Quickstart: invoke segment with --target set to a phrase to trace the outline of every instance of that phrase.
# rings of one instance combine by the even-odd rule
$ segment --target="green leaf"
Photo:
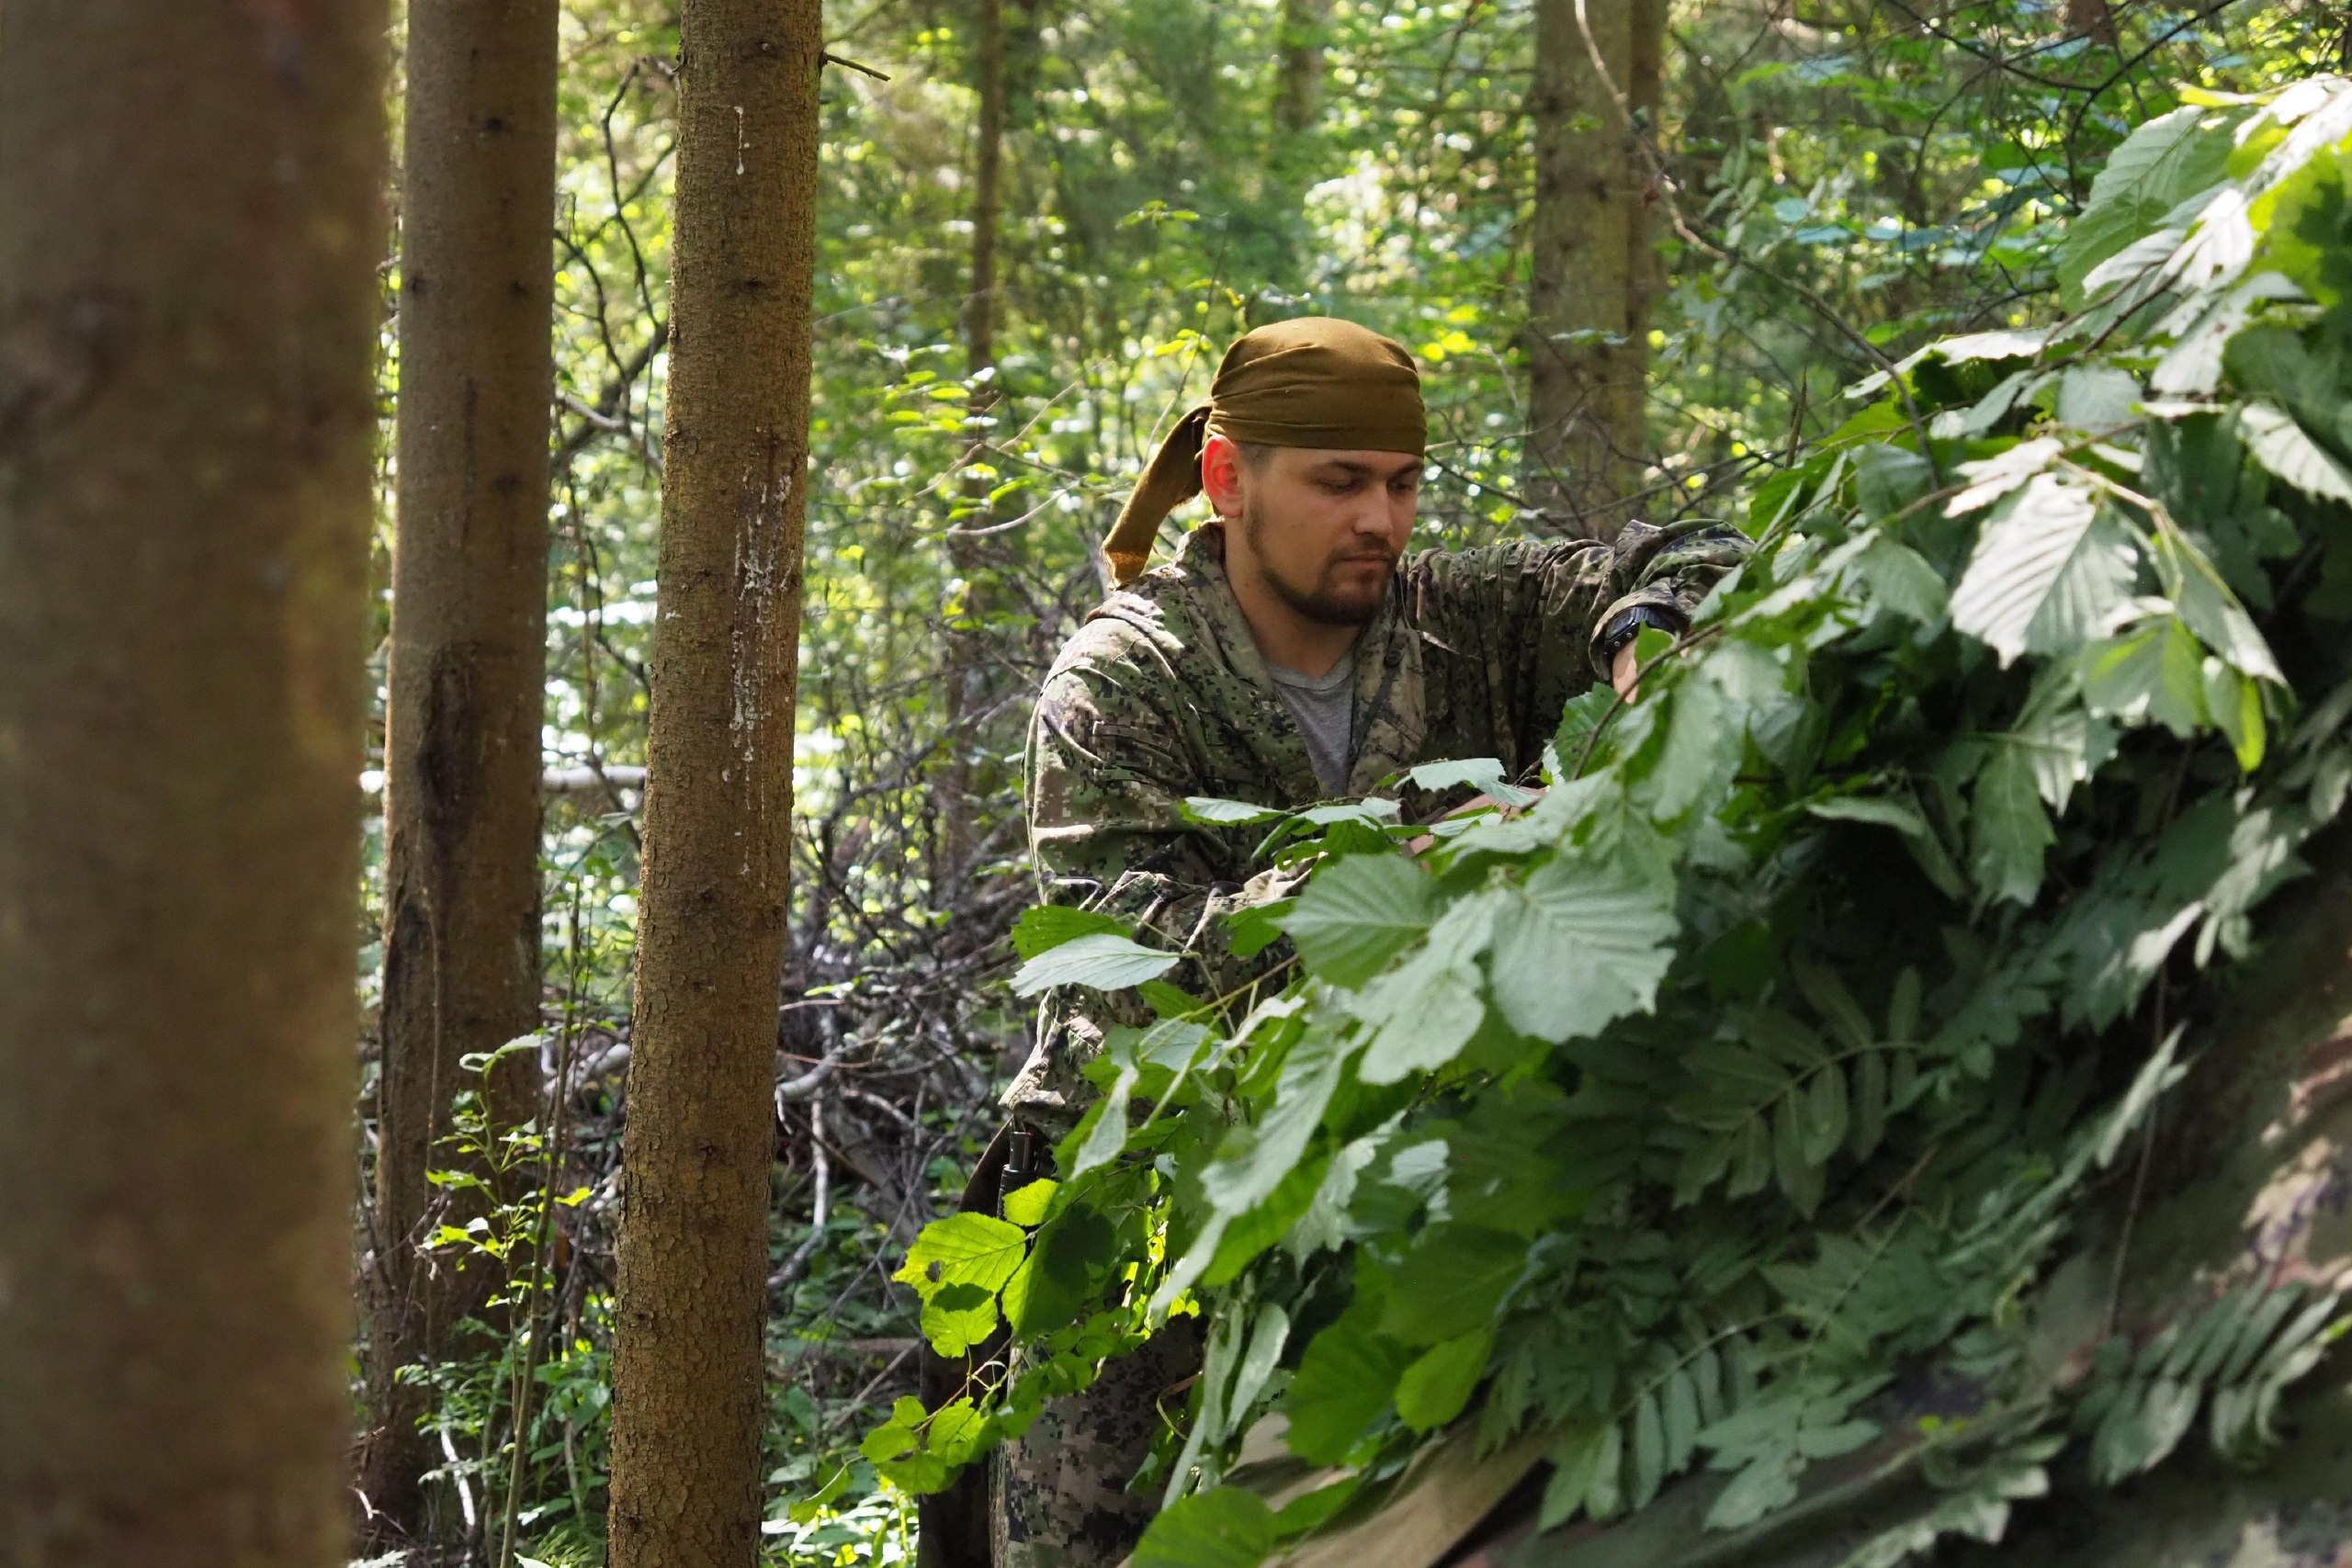
[[[1970,819],[1972,875],[1985,899],[2030,906],[2041,890],[2045,852],[2056,837],[2044,810],[2032,755],[2021,746],[1997,745],[1975,781]]]
[[[1414,863],[1395,854],[1349,855],[1318,869],[1283,923],[1309,970],[1339,986],[1361,987],[1427,929],[1436,912],[1437,896],[1434,882]]]
[[[2102,527],[2097,501],[2085,486],[2064,476],[2045,472],[2001,502],[1988,521],[1950,604],[1953,625],[1993,648],[2005,667],[2024,652],[2071,652],[2088,637],[2093,627],[2131,592],[2136,564],[2128,534],[2110,522]]]
[[[1296,1374],[1281,1402],[1290,1419],[1284,1440],[1293,1452],[1316,1463],[1339,1464],[1372,1424],[1389,1405],[1404,1369],[1412,1358],[1406,1348],[1385,1337],[1365,1331],[1358,1319],[1345,1315],[1310,1340]]]
[[[1182,803],[1182,811],[1187,820],[1209,826],[1238,826],[1265,822],[1286,815],[1282,809],[1219,797],[1188,796]]]
[[[1772,1150],[1775,1173],[1784,1194],[1800,1213],[1809,1219],[1823,1196],[1825,1179],[1821,1168],[1807,1158],[1804,1111],[1793,1097],[1779,1101],[1772,1117]]]
[[[993,1333],[999,1320],[996,1296],[991,1291],[974,1284],[949,1284],[933,1293],[921,1312],[921,1332],[940,1355],[960,1358]]]
[[[2291,415],[2267,403],[2251,403],[2238,410],[2239,433],[2252,455],[2271,474],[2312,497],[2352,505],[2352,472],[2308,434]]]
[[[1128,937],[1106,932],[1079,935],[1062,942],[1024,963],[1011,982],[1014,995],[1028,998],[1057,986],[1079,985],[1102,990],[1124,989],[1160,976],[1178,964],[1180,955],[1139,943]]]
[[[1506,1020],[1520,1032],[1555,1043],[1595,1033],[1626,1013],[1648,1010],[1674,956],[1672,942],[1679,927],[1672,909],[1673,885],[1643,880],[1623,863],[1591,865],[1562,857],[1533,872],[1497,919],[1492,958],[1492,983],[1496,1002]]]
[[[1826,819],[1864,822],[1892,828],[1903,836],[1916,861],[1937,888],[1954,899],[1962,897],[1966,888],[1942,841],[1914,805],[1890,796],[1847,795],[1835,796],[1807,805],[1808,814]]]
[[[1011,937],[1017,953],[1026,961],[1080,936],[1105,933],[1125,936],[1131,931],[1126,922],[1103,912],[1047,904],[1026,909],[1014,925]]]
[[[1179,1500],[1155,1516],[1128,1560],[1130,1568],[1253,1568],[1272,1551],[1275,1539],[1273,1512],[1261,1497],[1239,1487],[1222,1486]]]
[[[1427,966],[1411,963],[1384,978],[1395,981],[1398,998],[1362,1056],[1358,1072],[1365,1083],[1382,1085],[1397,1082],[1418,1071],[1432,1071],[1451,1062],[1474,1035],[1487,1013],[1476,968],[1456,964]]]
[[[1051,1179],[1039,1179],[1024,1185],[1004,1198],[1001,1207],[1003,1218],[1015,1224],[1033,1228],[1044,1223],[1048,1207],[1059,1183]]]
[[[1466,785],[1507,806],[1522,806],[1536,798],[1535,793],[1510,784],[1499,760],[1490,757],[1423,762],[1407,771],[1405,778],[1419,789],[1435,792]]]
[[[2220,113],[2203,107],[2184,107],[2145,122],[2119,146],[2093,184],[2090,200],[2067,229],[2060,247],[2057,271],[2064,305],[2076,310],[2084,303],[2086,278],[2096,266],[2166,220],[2184,200],[2220,183],[2226,175],[2233,126],[2244,112]]]
[[[1491,1326],[1441,1343],[1428,1350],[1403,1371],[1396,1386],[1396,1402],[1400,1418],[1413,1431],[1427,1432],[1447,1425],[1460,1415],[1485,1373],[1494,1340]]]
[[[1116,1233],[1109,1219],[1091,1208],[1076,1207],[1055,1219],[1040,1232],[1029,1256],[1002,1288],[1002,1311],[1014,1333],[1026,1339],[1069,1325],[1090,1298],[1096,1278],[1116,1260]]]
[[[1666,1473],[1666,1444],[1664,1424],[1656,1390],[1646,1390],[1636,1399],[1632,1424],[1630,1493],[1627,1505],[1635,1511],[1645,1506],[1655,1498]]]
[[[1408,1346],[1426,1347],[1465,1335],[1489,1325],[1494,1313],[1524,1268],[1529,1244],[1504,1232],[1459,1222],[1442,1222],[1426,1227],[1400,1265],[1381,1321],[1382,1332]]]
[[[1853,563],[1875,601],[1921,625],[1932,625],[1941,620],[1948,611],[1950,592],[1942,578],[1920,553],[1893,539],[1882,536],[1874,538]]]
[[[974,1285],[992,1293],[1001,1289],[1026,1253],[1028,1236],[1020,1226],[984,1213],[967,1211],[930,1223],[924,1227],[894,1279],[912,1286],[926,1302],[942,1288],[952,1285]]]
[[[1585,763],[1589,772],[1595,763],[1606,761],[1605,750],[1596,744],[1592,739],[1621,703],[1615,693],[1606,685],[1595,685],[1567,702],[1554,739],[1554,747],[1562,767],[1574,769],[1590,750],[1595,755]]]
[[[1850,1124],[1847,1082],[1840,1064],[1833,1062],[1815,1071],[1804,1099],[1802,1110],[1802,1154],[1808,1166],[1824,1165],[1846,1141]]]
[[[1690,1366],[1678,1366],[1666,1379],[1660,1398],[1665,1469],[1670,1473],[1678,1473],[1689,1464],[1694,1450],[1698,1433],[1702,1424],[1697,1382]]]
[[[1616,1428],[1613,1422],[1587,1424],[1571,1427],[1555,1444],[1549,1456],[1554,1468],[1543,1498],[1538,1519],[1538,1529],[1547,1531],[1557,1528],[1582,1511],[1592,1490],[1607,1440]]]
[[[2086,707],[2092,715],[2117,718],[2127,725],[2161,724],[2184,739],[2193,735],[2205,719],[2200,649],[2177,615],[2155,615],[2126,634],[2096,641],[2084,649],[2078,667]]]
[[[2155,551],[2167,592],[2183,622],[2213,653],[2247,676],[2284,685],[2286,679],[2264,638],[2242,604],[2206,556],[2176,528],[2165,528],[2158,534]]]

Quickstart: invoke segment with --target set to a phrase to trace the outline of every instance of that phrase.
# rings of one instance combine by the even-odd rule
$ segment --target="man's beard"
[[[1387,591],[1388,574],[1385,569],[1370,593],[1348,592],[1327,587],[1322,581],[1305,586],[1285,578],[1270,564],[1263,547],[1265,518],[1254,497],[1245,502],[1239,521],[1244,535],[1260,561],[1264,581],[1289,607],[1309,619],[1325,626],[1358,627],[1368,624],[1380,611]],[[1323,570],[1327,580],[1331,567],[1344,561],[1378,558],[1385,568],[1394,568],[1396,553],[1385,549],[1361,550],[1326,561]]]

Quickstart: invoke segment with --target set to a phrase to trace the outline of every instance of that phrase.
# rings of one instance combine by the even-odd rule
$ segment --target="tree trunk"
[[[671,363],[639,941],[618,1261],[610,1541],[613,1568],[751,1568],[759,1544],[764,1298],[774,1070],[786,908],[795,694],[806,494],[820,25],[817,0],[686,0],[683,14]]]
[[[483,1304],[493,1270],[420,1249],[439,1223],[471,1217],[438,1207],[426,1172],[453,1159],[444,1148],[455,1093],[482,1082],[459,1063],[530,1032],[538,1021],[538,843],[551,340],[557,0],[413,0],[409,17],[401,289],[398,485],[387,750],[383,1016],[368,1363],[368,1417],[359,1472],[373,1544],[455,1534],[447,1498],[427,1499],[420,1476],[441,1461],[418,1427],[424,1391],[394,1381],[398,1368],[454,1355],[453,1326]],[[536,1110],[536,1061],[517,1054],[492,1075],[492,1124],[514,1125]]]
[[[933,877],[935,901],[944,906],[972,867],[980,805],[988,784],[975,761],[975,725],[989,705],[987,622],[997,603],[992,577],[1006,565],[1011,552],[1005,535],[950,536],[950,559],[964,582],[962,614],[951,631],[946,660],[945,758],[938,796],[940,850]],[[967,410],[977,419],[990,417],[1003,397],[995,380],[999,283],[997,265],[1006,93],[1002,0],[976,0],[975,86],[978,105],[969,289],[963,307],[967,373],[974,386]],[[977,425],[963,459],[966,471],[958,528],[982,530],[996,521],[989,498],[999,478],[988,447],[989,426]]]
[[[1330,15],[1330,0],[1283,0],[1277,31],[1276,88],[1272,108],[1275,127],[1285,137],[1297,137],[1314,127],[1320,119],[1325,63],[1324,32]]]
[[[1534,136],[1535,188],[1531,239],[1529,431],[1521,476],[1524,494],[1556,531],[1610,537],[1632,512],[1647,450],[1645,397],[1650,297],[1655,287],[1648,164],[1627,113],[1645,126],[1654,119],[1658,98],[1664,0],[1585,0],[1590,39],[1579,23],[1577,0],[1537,0],[1534,76],[1528,103]],[[1607,73],[1594,67],[1596,44]]]
[[[177,1568],[326,1568],[346,1558],[352,1057],[365,617],[380,226],[383,13],[381,6],[153,5],[126,0],[0,0],[0,1560],[31,1568],[168,1562]]]

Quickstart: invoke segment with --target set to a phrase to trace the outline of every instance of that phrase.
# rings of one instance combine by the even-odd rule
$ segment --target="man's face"
[[[1269,588],[1295,612],[1322,625],[1357,626],[1369,622],[1382,605],[1393,567],[1403,551],[1414,523],[1422,464],[1419,457],[1393,452],[1273,448],[1259,467],[1237,460],[1238,492],[1238,530],[1242,552]]]

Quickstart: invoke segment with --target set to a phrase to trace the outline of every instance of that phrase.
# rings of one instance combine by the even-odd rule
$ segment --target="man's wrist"
[[[1603,664],[1607,664],[1624,648],[1634,642],[1645,626],[1654,627],[1673,636],[1679,636],[1687,627],[1687,620],[1668,607],[1651,604],[1637,604],[1620,611],[1604,624],[1595,639],[1595,647]]]

